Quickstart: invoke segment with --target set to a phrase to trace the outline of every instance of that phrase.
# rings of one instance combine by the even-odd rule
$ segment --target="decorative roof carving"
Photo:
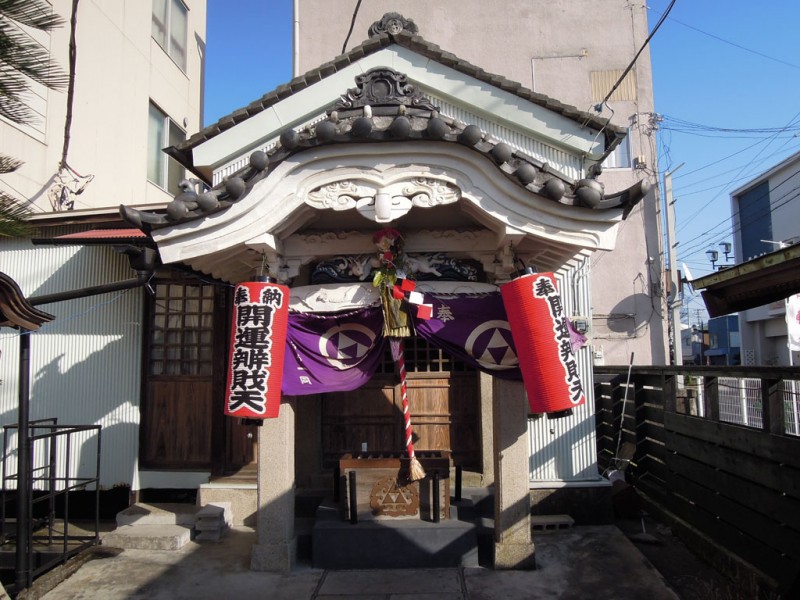
[[[497,166],[499,173],[532,193],[561,204],[601,210],[623,208],[623,218],[649,192],[650,182],[644,180],[625,190],[606,195],[602,184],[591,177],[576,181],[548,165],[515,149],[505,142],[493,140],[476,125],[463,123],[442,115],[407,81],[407,76],[387,68],[377,68],[355,78],[358,87],[348,91],[327,118],[300,130],[288,128],[281,133],[278,144],[266,152],[261,150],[251,153],[249,165],[208,191],[198,179],[181,181],[182,191],[168,205],[164,214],[121,206],[120,211],[123,220],[145,231],[206,217],[228,208],[248,195],[253,186],[271,173],[275,167],[294,154],[323,145],[345,143],[416,141],[452,143],[463,145],[482,155]],[[441,181],[426,178],[413,181],[404,181],[405,189],[395,189],[392,182],[387,189],[362,189],[368,182],[339,182],[336,186],[316,189],[307,197],[307,203],[316,209],[332,208],[338,210],[357,208],[366,218],[385,224],[407,213],[413,206],[428,207],[457,201],[461,191]],[[377,200],[380,194],[385,198],[382,203]]]
[[[437,110],[428,99],[422,96],[415,86],[409,83],[406,75],[387,68],[374,68],[363,74],[356,76],[355,80],[357,87],[349,89],[340,99],[335,106],[333,110],[345,110],[370,106],[397,106],[401,105],[429,110]]]
[[[430,177],[412,177],[381,187],[371,183],[348,179],[329,183],[313,190],[307,194],[306,203],[316,209],[348,210],[355,208],[366,218],[379,223],[388,223],[405,215],[413,206],[429,208],[458,201],[461,196],[461,190],[453,184]]]
[[[405,30],[412,34],[418,34],[418,27],[411,19],[407,19],[400,14],[395,12],[391,12],[383,15],[381,19],[373,23],[368,30],[368,37],[374,37],[386,33],[392,35],[396,35]]]

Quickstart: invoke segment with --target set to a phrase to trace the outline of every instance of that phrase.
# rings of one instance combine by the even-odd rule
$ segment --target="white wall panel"
[[[578,368],[586,399],[584,404],[574,409],[571,416],[552,420],[545,416],[529,419],[528,426],[530,453],[530,479],[532,484],[549,483],[560,484],[564,482],[587,482],[600,480],[597,464],[594,400],[593,395],[593,372],[590,347],[588,345],[577,352]],[[567,317],[590,315],[589,261],[585,259],[581,264],[562,273],[557,274],[558,288],[561,294]]]
[[[30,419],[57,417],[60,424],[82,425],[97,424],[102,426],[101,486],[109,487],[119,484],[136,484],[140,393],[140,359],[142,300],[142,288],[39,306],[43,310],[55,315],[57,319],[31,334]],[[119,256],[110,247],[48,246],[33,246],[29,240],[1,240],[0,245],[0,269],[15,279],[28,297],[61,292],[128,279],[135,276],[126,258]],[[17,423],[19,346],[18,332],[4,327],[0,332],[0,419],[3,425]],[[94,471],[93,442],[73,444],[70,460],[81,476]]]

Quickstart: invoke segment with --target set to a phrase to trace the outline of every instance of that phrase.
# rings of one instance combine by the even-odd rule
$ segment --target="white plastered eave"
[[[408,175],[433,176],[458,186],[463,199],[472,205],[471,212],[479,212],[500,226],[513,228],[532,238],[537,238],[578,250],[610,250],[614,248],[617,227],[622,218],[622,209],[600,211],[564,205],[532,193],[502,175],[488,159],[458,144],[427,144],[423,142],[398,142],[379,144],[352,144],[320,147],[294,155],[280,164],[239,201],[223,211],[204,218],[153,231],[152,236],[157,243],[164,263],[186,261],[246,244],[259,236],[272,236],[299,211],[308,210],[306,195],[315,188],[351,177],[365,177],[378,181],[391,178],[401,169]]]

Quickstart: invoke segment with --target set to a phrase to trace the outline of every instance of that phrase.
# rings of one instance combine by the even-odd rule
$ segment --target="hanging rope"
[[[403,344],[402,338],[391,338],[390,345],[393,359],[397,365],[400,373],[402,406],[404,422],[405,444],[407,454],[410,460],[409,477],[410,481],[417,481],[425,478],[425,473],[424,469],[419,461],[415,456],[413,441],[413,431],[410,418],[409,404],[407,394],[406,375]]]

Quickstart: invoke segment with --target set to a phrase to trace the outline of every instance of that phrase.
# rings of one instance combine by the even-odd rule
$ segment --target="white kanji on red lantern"
[[[289,289],[278,284],[266,282],[245,282],[238,285],[235,289],[225,408],[225,415],[247,418],[276,418],[279,412],[284,353],[288,318]]]

